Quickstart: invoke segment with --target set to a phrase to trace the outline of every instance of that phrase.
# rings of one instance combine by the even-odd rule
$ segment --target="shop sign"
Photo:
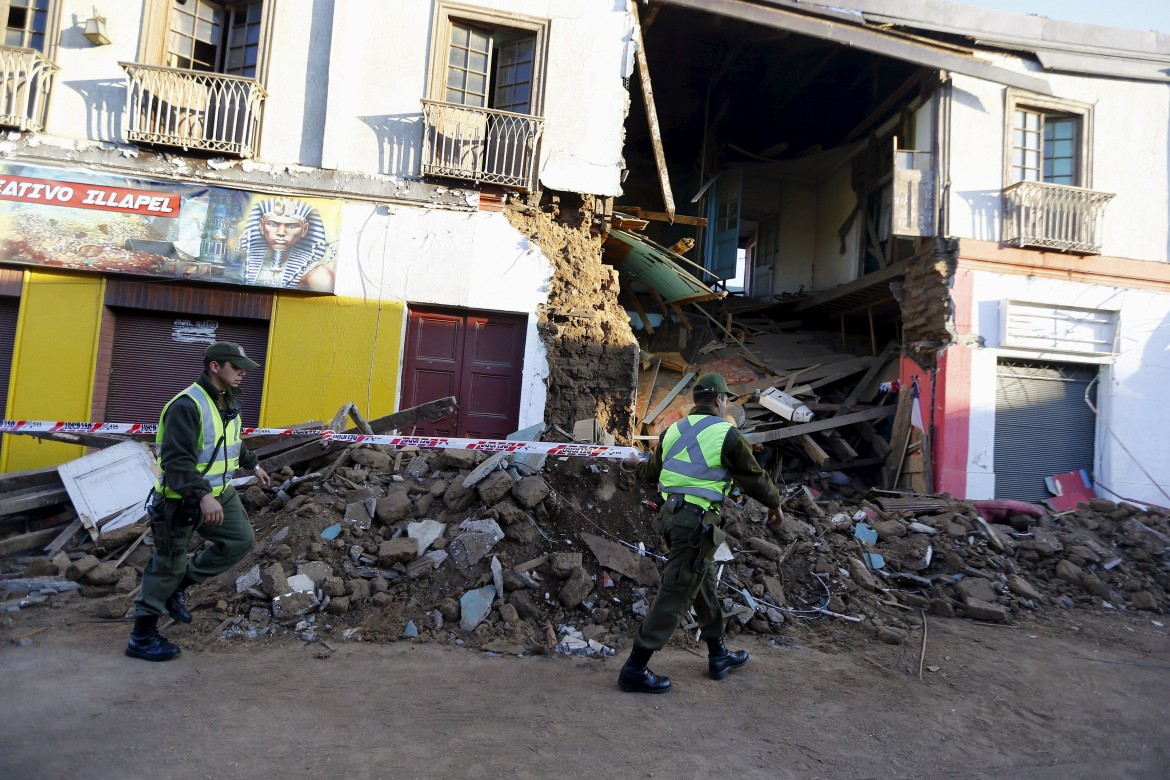
[[[270,288],[295,288],[326,292],[333,290],[342,201],[333,199],[271,195],[219,187],[116,176],[93,171],[0,163],[0,262],[109,273],[121,273]]]

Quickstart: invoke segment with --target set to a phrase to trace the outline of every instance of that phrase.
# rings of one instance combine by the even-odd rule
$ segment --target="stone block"
[[[527,522],[527,514],[520,508],[510,500],[505,499],[493,505],[490,509],[491,513],[495,515],[497,519],[502,526],[507,526],[517,522]]]
[[[876,635],[879,640],[887,644],[898,645],[905,643],[909,637],[908,631],[885,625],[876,628]]]
[[[433,543],[445,534],[446,524],[428,519],[418,522],[407,524],[407,535],[418,543],[418,551],[420,555],[428,550]]]
[[[325,594],[331,597],[346,595],[346,589],[344,580],[340,577],[336,576],[331,576],[324,579],[321,588]]]
[[[888,520],[875,523],[872,528],[878,533],[879,540],[883,540],[903,537],[909,532],[905,524],[898,520]]]
[[[81,558],[71,563],[65,572],[65,576],[72,581],[81,581],[89,572],[98,567],[100,563],[99,559],[92,555],[86,555]]]
[[[360,577],[355,577],[346,581],[345,587],[346,595],[350,596],[352,601],[359,601],[370,597],[372,589],[370,582]]]
[[[405,518],[412,513],[413,505],[405,490],[394,490],[384,497],[376,500],[375,518],[384,525],[391,525]]]
[[[260,577],[261,581],[260,586],[261,590],[269,596],[274,598],[290,591],[288,579],[280,563],[273,563],[268,566],[263,568],[260,573]]]
[[[1027,579],[1015,574],[1007,576],[1007,584],[1010,590],[1018,596],[1039,603],[1042,601],[1042,595]]]
[[[350,456],[353,461],[362,465],[376,472],[389,472],[393,461],[391,456],[386,453],[377,450],[356,448],[350,451]]]
[[[280,620],[302,615],[317,607],[319,603],[315,595],[310,592],[294,592],[278,596],[272,600],[272,610],[274,618]]]
[[[583,560],[582,553],[554,553],[549,556],[549,569],[552,576],[559,580],[563,580],[571,576],[576,570],[581,569]]]
[[[409,537],[399,537],[381,543],[378,548],[378,565],[384,567],[392,566],[397,563],[407,563],[418,557],[420,552],[417,540]]]
[[[304,592],[313,593],[316,589],[316,585],[309,576],[298,574],[288,578],[287,583],[289,590],[293,592]]]
[[[416,479],[420,479],[429,473],[429,459],[420,455],[410,460],[403,473],[405,477]]]
[[[345,596],[330,597],[329,603],[325,606],[325,611],[331,614],[338,615],[347,613],[350,609],[350,598]]]
[[[976,620],[995,622],[1004,622],[1007,618],[1007,609],[1001,605],[971,597],[967,597],[964,601],[964,607],[969,617]]]
[[[101,563],[92,569],[85,574],[83,578],[86,583],[102,587],[111,586],[117,583],[121,578],[121,573],[115,566],[113,562],[108,561]]]
[[[1081,585],[1084,574],[1083,569],[1065,558],[1056,563],[1055,572],[1056,577],[1074,585]]]
[[[506,496],[513,486],[514,480],[508,472],[503,470],[498,470],[491,473],[474,486],[484,504],[494,504]]]
[[[594,581],[582,567],[575,568],[561,587],[558,598],[561,604],[567,608],[574,608],[584,601],[594,587]]]
[[[851,557],[848,562],[848,569],[853,580],[858,586],[868,591],[875,592],[881,590],[881,585],[863,561],[856,558]],[[767,585],[767,577],[765,583],[765,588]]]
[[[494,585],[487,585],[464,593],[460,600],[460,627],[465,632],[471,632],[486,618],[489,613],[496,594]]]
[[[453,512],[461,512],[466,510],[472,506],[476,501],[478,494],[474,488],[464,488],[459,480],[452,480],[448,486],[443,496],[444,503],[448,509]]]
[[[777,545],[762,538],[752,537],[746,540],[748,547],[756,552],[763,557],[773,561],[779,561],[783,554],[782,548]]]
[[[980,577],[968,576],[956,583],[955,587],[961,599],[973,598],[981,601],[995,603],[998,597],[989,580]]]
[[[236,578],[236,592],[242,592],[249,589],[261,589],[262,581],[259,564],[256,564],[245,573]]]
[[[523,508],[531,508],[547,497],[550,491],[549,487],[545,480],[538,476],[531,476],[520,479],[511,489],[512,496],[519,506]]]

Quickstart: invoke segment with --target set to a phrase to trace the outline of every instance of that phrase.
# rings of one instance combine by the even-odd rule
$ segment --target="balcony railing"
[[[251,159],[257,152],[258,132],[266,92],[256,79],[206,72],[122,62],[122,66],[130,77],[127,117],[127,138],[129,142],[208,151]]]
[[[1093,254],[1100,254],[1103,216],[1106,205],[1115,195],[1075,187],[1023,180],[1004,188],[1004,243],[1022,247],[1038,247]]]
[[[501,184],[531,190],[535,187],[537,154],[543,129],[543,119],[535,116],[427,100],[423,101],[425,127],[421,174]]]
[[[15,128],[21,131],[41,131],[44,127],[49,94],[58,67],[41,55],[39,51],[30,48],[0,47],[0,126]]]

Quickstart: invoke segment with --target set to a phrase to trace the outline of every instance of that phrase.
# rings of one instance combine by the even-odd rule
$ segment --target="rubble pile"
[[[305,641],[343,640],[448,642],[504,653],[558,652],[606,656],[627,645],[653,597],[665,549],[652,529],[655,495],[609,461],[549,458],[540,473],[503,453],[408,449],[390,452],[358,445],[348,450],[342,466],[295,476],[291,467],[276,475],[271,490],[252,485],[242,493],[258,532],[254,551],[234,571],[192,589],[188,600],[207,638],[295,636]],[[783,523],[769,528],[763,507],[742,496],[724,506],[724,527],[731,537],[721,568],[720,595],[731,633],[785,634],[805,626],[852,624],[886,642],[902,642],[925,611],[943,616],[1007,622],[1034,610],[1083,608],[1162,612],[1170,606],[1170,528],[1166,515],[1100,499],[1058,515],[1024,504],[961,501],[886,491],[861,492],[851,481],[813,480],[788,486]],[[147,543],[126,551],[145,529],[139,524],[102,537],[102,547],[49,558],[9,559],[3,566],[4,609],[11,611],[82,596],[102,618],[124,617],[150,553]]]

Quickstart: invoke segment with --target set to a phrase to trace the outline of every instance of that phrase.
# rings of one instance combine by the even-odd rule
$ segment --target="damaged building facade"
[[[875,355],[891,340],[902,347],[901,365],[874,380],[899,378],[918,387],[933,490],[971,498],[1045,498],[1049,476],[1083,469],[1099,495],[1167,505],[1170,459],[1161,443],[1170,422],[1160,403],[1170,363],[1170,187],[1170,39],[1162,34],[1117,30],[965,7],[935,0],[911,3],[871,0],[826,4],[788,0],[665,0],[637,6],[653,93],[651,102],[635,89],[628,124],[626,193],[614,205],[617,212],[665,211],[672,202],[682,219],[649,222],[644,234],[661,250],[687,237],[695,248],[679,248],[705,281],[739,279],[743,293],[724,300],[724,312],[748,311],[835,332]],[[660,188],[655,157],[664,158],[667,184]]]
[[[245,382],[243,422],[274,427],[328,419],[348,401],[369,419],[440,397],[456,396],[459,413],[416,429],[417,433],[498,438],[545,420],[566,425],[589,416],[620,429],[632,400],[636,348],[617,298],[616,274],[601,262],[595,206],[618,193],[630,54],[630,14],[621,4],[567,0],[486,0],[397,3],[313,2],[290,6],[272,1],[150,0],[93,5],[75,0],[3,0],[0,10],[6,36],[0,54],[0,338],[0,391],[7,419],[154,423],[163,402],[196,375],[203,346],[217,339],[240,342],[264,366]],[[0,472],[58,464],[82,453],[82,447],[7,435],[0,458]]]

